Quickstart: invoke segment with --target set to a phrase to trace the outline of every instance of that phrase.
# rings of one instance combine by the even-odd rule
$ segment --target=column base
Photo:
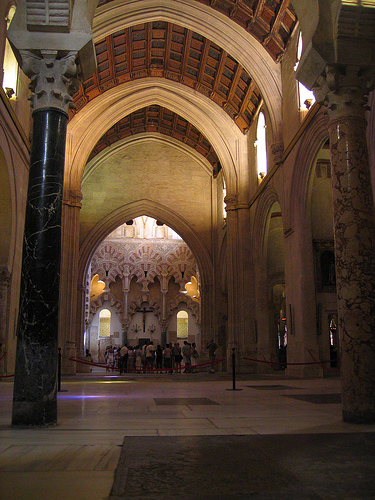
[[[75,342],[67,341],[63,349],[62,362],[62,375],[75,375],[77,370],[76,363],[69,360],[72,356],[73,358],[77,356],[77,350]]]
[[[24,402],[13,401],[12,425],[17,426],[49,426],[57,424],[57,400],[52,401]]]

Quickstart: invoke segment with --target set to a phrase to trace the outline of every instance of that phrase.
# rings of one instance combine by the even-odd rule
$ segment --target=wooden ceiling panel
[[[287,43],[296,24],[297,20],[296,15],[290,3],[290,0],[195,0],[198,2],[218,11],[232,20],[255,37],[266,49],[275,60],[281,60]],[[99,6],[111,3],[113,0],[99,0]]]
[[[144,132],[155,132],[173,137],[191,147],[206,158],[212,165],[215,177],[221,168],[217,156],[209,141],[202,135],[200,131],[188,122],[187,120],[168,109],[157,105],[152,105],[136,111],[132,113],[118,122],[102,136],[95,146],[90,156],[89,161],[99,153],[112,144],[124,138]]]
[[[77,112],[88,102],[107,90],[128,81],[146,77],[160,77],[170,79],[188,86],[201,93],[223,108],[237,124],[244,133],[248,130],[261,100],[260,93],[250,76],[238,62],[214,43],[199,34],[164,21],[154,21],[154,22],[130,27],[113,34],[95,45],[98,67],[93,76],[81,85],[79,90],[73,98]],[[249,89],[251,89],[251,95],[249,99]]]
[[[243,132],[247,131],[262,102],[262,97],[259,90],[249,74],[228,54],[213,42],[198,34],[183,27],[160,20],[128,27],[117,32],[96,43],[95,47],[98,64],[98,68],[94,75],[82,84],[74,99],[76,110],[72,112],[71,116],[80,110],[89,102],[109,89],[132,80],[147,77],[157,77],[166,78],[188,86],[204,95],[223,108]],[[297,21],[289,0],[196,0],[225,15],[255,37],[266,49],[276,61],[280,60]],[[121,120],[100,139],[91,154],[91,158],[116,141],[141,132],[149,131],[168,135],[184,142],[204,156],[212,164],[214,176],[220,171],[220,165],[215,152],[205,137],[194,127],[183,118],[164,108],[154,105],[135,112]],[[109,4],[112,0],[100,0],[99,5]]]

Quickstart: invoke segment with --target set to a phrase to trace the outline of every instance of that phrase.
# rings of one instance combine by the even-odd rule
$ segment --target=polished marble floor
[[[13,383],[8,379],[0,381],[0,499],[5,500],[95,500],[108,499],[125,437],[287,435],[319,435],[339,433],[374,433],[374,426],[346,424],[341,419],[340,378],[302,379],[286,379],[282,375],[261,377],[241,375],[237,377],[235,391],[229,375],[219,373],[165,374],[133,374],[119,375],[100,371],[63,378],[58,398],[58,425],[48,428],[12,428],[11,421]]]

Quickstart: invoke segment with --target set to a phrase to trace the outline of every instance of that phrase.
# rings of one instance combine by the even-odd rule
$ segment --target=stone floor
[[[96,372],[63,378],[58,398],[58,425],[50,428],[11,428],[11,416],[13,383],[8,379],[0,381],[0,500],[95,500],[125,498],[217,498],[319,498],[324,499],[375,498],[375,489],[369,485],[375,484],[375,426],[346,424],[342,421],[340,398],[340,379],[334,378],[301,380],[272,377],[238,376],[234,391],[230,376],[218,373],[121,375]],[[198,492],[196,484],[190,495],[185,488],[180,494],[179,481],[189,476],[189,463],[195,476],[207,478]],[[177,481],[167,480],[168,490],[158,488],[160,477],[168,478],[173,471]],[[146,488],[138,487],[142,477]],[[332,483],[340,486],[332,490]]]

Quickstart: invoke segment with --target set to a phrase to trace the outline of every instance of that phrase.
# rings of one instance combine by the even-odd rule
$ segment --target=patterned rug
[[[174,499],[278,499],[375,499],[375,433],[346,433],[348,434],[212,436],[144,437],[125,437],[111,493],[110,500],[131,499],[165,500]]]

